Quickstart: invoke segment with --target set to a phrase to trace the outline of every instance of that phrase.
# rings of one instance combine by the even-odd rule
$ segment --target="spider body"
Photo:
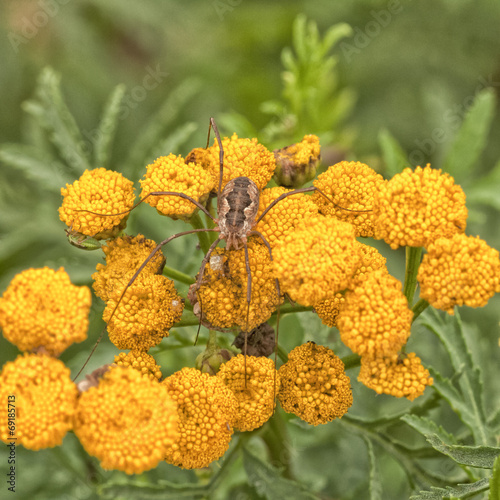
[[[231,180],[226,184],[219,197],[218,202],[218,214],[217,225],[220,232],[220,238],[226,240],[226,248],[229,250],[233,248],[237,250],[244,246],[247,238],[255,226],[257,213],[259,206],[259,190],[256,184],[250,179],[246,177],[238,177]]]

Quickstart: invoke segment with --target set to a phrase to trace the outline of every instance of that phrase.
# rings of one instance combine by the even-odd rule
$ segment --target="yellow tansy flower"
[[[255,229],[261,233],[272,247],[287,234],[294,230],[299,221],[306,220],[318,214],[318,209],[311,199],[311,197],[304,194],[296,194],[284,198],[273,207],[256,226]],[[260,192],[258,218],[270,204],[281,195],[292,191],[282,187],[267,188]]]
[[[371,237],[373,233],[374,216],[372,211],[374,195],[385,182],[382,176],[367,165],[359,162],[351,162],[343,161],[330,167],[314,181],[313,185],[334,201],[335,205],[317,192],[313,194],[313,200],[317,205],[321,213],[351,223],[355,228],[356,236]]]
[[[85,170],[81,177],[71,185],[67,184],[65,188],[61,188],[61,193],[64,198],[62,205],[59,209],[59,217],[73,231],[99,239],[106,239],[117,235],[125,226],[129,211],[134,205],[134,193],[133,183],[127,179],[120,173],[102,168],[91,170]],[[96,213],[109,215],[105,216],[96,215]],[[114,216],[108,216],[112,214],[121,214]]]
[[[264,245],[257,242],[253,238],[248,241],[248,250],[251,275],[251,294],[250,307],[247,320],[247,274],[244,249],[234,250],[228,250],[218,247],[212,254],[210,260],[205,269],[201,286],[197,292],[197,297],[189,296],[197,315],[201,309],[204,320],[214,327],[221,328],[228,328],[236,325],[248,331],[266,321],[276,309],[280,299],[277,292],[275,279],[272,273],[272,265],[268,249]]]
[[[274,178],[279,185],[291,188],[297,188],[314,178],[320,158],[320,149],[319,138],[315,135],[310,134],[305,136],[301,141],[280,149],[274,151],[277,166],[275,171]]]
[[[414,353],[410,353],[406,355],[394,354],[390,356],[381,358],[361,357],[361,369],[358,378],[359,381],[369,388],[374,390],[379,394],[386,394],[401,398],[405,397],[411,401],[423,394],[425,387],[433,384],[433,379],[429,376],[429,371],[422,366],[420,358]]]
[[[394,250],[400,246],[427,247],[430,242],[440,237],[449,238],[458,233],[463,233],[466,227],[467,211],[465,204],[465,195],[461,187],[455,184],[453,177],[439,170],[433,169],[428,164],[425,168],[417,167],[414,171],[409,168],[404,169],[400,174],[396,174],[391,180],[381,186],[376,195],[374,201],[373,211],[376,218],[375,229],[375,238],[385,240]]]
[[[104,374],[97,387],[91,387],[80,396],[74,420],[74,430],[82,445],[89,454],[98,458],[103,468],[120,470],[130,474],[138,474],[155,467],[163,460],[166,449],[178,439],[178,417],[175,403],[164,386],[142,376],[138,371],[131,368],[114,367]]]
[[[4,405],[5,409],[0,420],[0,439],[5,442],[9,442],[16,438],[16,444],[22,444],[26,449],[37,450],[60,445],[65,435],[72,427],[72,419],[76,408],[78,391],[70,376],[70,371],[61,361],[46,355],[26,353],[17,357],[15,361],[6,363],[0,374],[0,399]],[[9,429],[7,408],[8,402],[12,402],[12,407],[15,411],[14,419],[15,427],[13,431]]]
[[[217,375],[234,394],[238,402],[238,410],[234,426],[238,431],[250,431],[260,427],[273,415],[275,406],[275,398],[279,389],[279,378],[272,360],[264,357],[245,356],[240,354],[221,365]]]
[[[119,366],[125,367],[130,367],[138,371],[144,377],[152,380],[157,381],[162,377],[161,369],[152,356],[143,351],[133,350],[128,353],[120,352],[114,359],[114,363]]]
[[[224,156],[224,164],[222,188],[230,180],[240,176],[247,177],[254,181],[260,190],[264,188],[271,179],[276,167],[274,155],[264,146],[258,143],[257,138],[249,139],[238,138],[235,132],[230,139],[226,137],[222,141]],[[209,148],[210,156],[210,161],[208,165],[208,169],[212,177],[215,188],[217,191],[220,176],[219,157],[220,148],[216,139],[214,145]]]
[[[281,406],[286,412],[295,414],[303,420],[313,425],[323,424],[343,416],[352,404],[353,400],[349,377],[345,374],[343,361],[329,348],[309,342],[295,348],[290,352],[287,363],[283,364],[278,371],[281,381],[281,386],[278,396]]]
[[[57,271],[46,267],[38,269],[28,269],[16,275],[0,299],[0,324],[5,338],[14,344],[22,351],[31,351],[43,347],[49,354],[58,355],[74,342],[81,342],[87,338],[88,322],[88,316],[91,304],[91,293],[89,288],[84,286],[79,287],[72,284],[68,275],[62,267]]]
[[[434,307],[453,315],[455,306],[483,307],[494,294],[500,292],[500,266],[499,251],[488,246],[484,240],[461,234],[457,234],[450,238],[439,238],[428,246],[428,251],[424,256],[418,272],[417,278],[421,286],[420,297],[426,300]]]
[[[97,272],[92,275],[94,282],[93,287],[96,295],[106,302],[109,300],[109,296],[116,288],[125,286],[150,254],[152,250],[156,247],[156,243],[152,240],[147,239],[140,234],[135,237],[127,236],[119,237],[109,241],[102,248],[105,254],[106,264],[98,263],[96,267]],[[161,274],[165,263],[165,259],[160,249],[141,272],[145,274]]]
[[[186,164],[184,159],[179,155],[170,154],[165,157],[159,157],[151,164],[147,166],[147,172],[144,179],[140,180],[142,189],[141,199],[150,193],[163,191],[184,193],[202,204],[207,198],[209,193],[215,185],[211,175],[200,166],[194,163]],[[161,196],[150,196],[144,201],[155,208],[159,213],[174,218],[189,218],[198,208],[190,201],[174,195],[163,195]]]
[[[366,276],[364,280],[351,291],[346,291],[345,300],[337,319],[337,325],[342,341],[355,353],[374,357],[387,356],[397,353],[406,342],[409,336],[413,314],[408,307],[408,302],[401,290],[401,283],[395,278],[388,274],[386,270],[378,270]]]
[[[161,383],[168,389],[169,395],[177,402],[179,419],[179,438],[166,451],[166,461],[182,468],[191,469],[207,467],[212,462],[219,459],[228,448],[233,432],[233,426],[236,416],[238,405],[235,395],[224,384],[220,379],[192,368],[186,367],[167,378]]]
[[[113,295],[108,301],[102,317],[108,324],[107,328],[111,342],[120,349],[129,349],[146,351],[151,347],[156,345],[169,334],[169,329],[181,318],[184,306],[183,301],[176,292],[173,281],[162,275],[150,275],[140,276],[127,290],[116,308],[123,287],[117,289]]]
[[[312,305],[325,299],[330,294],[343,290],[348,287],[353,274],[361,261],[352,225],[332,218],[317,217],[298,223],[296,230],[284,237],[280,244],[276,246],[273,252],[273,262],[275,273],[279,280],[282,292],[288,293],[292,300],[306,306]]]

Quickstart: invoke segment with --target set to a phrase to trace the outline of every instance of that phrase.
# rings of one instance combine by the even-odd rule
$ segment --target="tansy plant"
[[[109,339],[119,352],[75,382],[59,355],[87,337],[91,287],[73,285],[65,269],[29,268],[16,275],[0,297],[0,324],[4,337],[23,353],[5,364],[0,375],[0,400],[6,404],[13,395],[15,412],[0,419],[0,439],[34,450],[59,446],[69,432],[92,458],[81,459],[103,469],[138,474],[160,467],[207,470],[203,474],[186,476],[178,484],[150,475],[140,482],[97,473],[100,493],[109,496],[210,498],[227,472],[242,457],[248,485],[264,497],[321,498],[321,485],[309,491],[300,481],[299,465],[307,466],[307,452],[290,453],[292,439],[303,444],[330,425],[345,446],[357,436],[365,440],[370,474],[365,486],[374,500],[381,488],[378,457],[386,453],[397,460],[417,498],[466,497],[491,489],[491,498],[498,498],[500,479],[497,441],[500,412],[483,405],[482,370],[469,351],[470,329],[460,319],[460,307],[483,308],[500,289],[500,253],[478,236],[467,234],[466,192],[450,174],[467,137],[461,132],[450,153],[449,172],[428,165],[399,169],[401,151],[387,132],[381,138],[384,159],[394,175],[386,178],[364,163],[350,160],[323,166],[318,176],[320,140],[313,134],[272,151],[258,140],[230,135],[182,156],[175,147],[144,163],[143,178],[130,180],[117,170],[103,167],[115,129],[122,90],[116,90],[106,108],[93,160],[76,147],[72,164],[82,175],[61,187],[60,219],[66,226],[70,243],[82,250],[96,250],[91,288],[104,306],[102,314]],[[78,145],[78,131],[59,96],[54,75],[47,70],[40,79],[39,98],[50,110],[47,121],[55,147],[70,161],[67,147]],[[162,226],[161,214],[179,222],[157,242],[126,227],[136,212],[148,210],[141,201],[157,209],[156,225]],[[434,365],[432,351],[416,338],[426,330],[435,334],[448,356],[454,375],[448,378],[449,366]],[[494,107],[491,93],[481,93],[463,124],[463,131],[489,118],[480,110]],[[433,419],[443,407],[465,425],[459,439]],[[249,224],[248,231],[217,246],[232,213],[238,225]],[[388,270],[400,247],[407,253],[404,281]],[[425,437],[429,445],[403,441],[411,427]],[[175,257],[174,242],[182,236],[188,240],[181,259]],[[439,473],[432,464],[447,461],[448,474]],[[257,214],[251,221],[246,210],[253,205]],[[168,355],[181,348],[187,353],[177,358]],[[342,475],[343,459],[332,459]],[[312,186],[294,192],[313,176]],[[65,121],[72,134],[61,135]],[[134,190],[138,179],[141,190],[137,200]],[[193,347],[200,323],[199,346]]]

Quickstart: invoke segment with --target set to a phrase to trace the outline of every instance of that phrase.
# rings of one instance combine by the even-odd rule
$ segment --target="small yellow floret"
[[[87,452],[99,459],[103,468],[123,471],[129,474],[137,474],[155,467],[163,460],[166,451],[178,438],[178,417],[175,403],[164,386],[147,378],[141,376],[139,372],[131,368],[112,367],[99,382],[98,387],[92,387],[80,396],[74,422],[75,433]]]
[[[133,350],[128,353],[120,352],[114,359],[114,363],[119,366],[126,367],[131,367],[141,373],[143,377],[158,381],[162,375],[160,367],[152,356],[143,351]]]
[[[488,246],[484,240],[458,233],[451,238],[439,238],[428,246],[428,253],[426,253],[420,266],[417,278],[421,286],[420,297],[428,301],[433,307],[444,310],[450,314],[454,313],[454,306],[483,307],[494,294],[500,292],[500,266],[499,251]]]
[[[207,198],[209,193],[214,187],[213,179],[202,167],[194,163],[186,164],[184,159],[179,155],[170,154],[158,158],[151,164],[147,166],[147,172],[144,179],[139,180],[142,188],[141,199],[153,192],[179,192],[189,196],[202,204]],[[174,218],[189,218],[198,208],[191,201],[175,195],[151,195],[144,201],[150,205],[156,208],[159,213]]]
[[[337,319],[337,325],[342,341],[354,352],[360,355],[377,356],[389,356],[398,352],[406,342],[410,334],[411,324],[413,313],[408,307],[408,302],[401,290],[401,283],[382,269],[369,274],[351,291],[346,291],[345,300]]]
[[[156,243],[152,240],[147,239],[140,234],[135,237],[127,236],[120,237],[110,241],[102,248],[105,254],[106,264],[98,263],[96,267],[97,272],[92,275],[94,282],[93,287],[96,295],[106,302],[115,289],[126,285],[156,246]],[[165,263],[165,259],[160,249],[140,273],[146,274],[161,274]]]
[[[429,371],[422,366],[420,358],[414,353],[410,353],[406,355],[394,354],[388,357],[379,358],[361,357],[361,369],[358,378],[359,381],[369,388],[373,389],[379,394],[386,394],[401,398],[404,397],[412,401],[418,396],[422,395],[426,386],[432,385],[433,381],[429,374]]]
[[[58,355],[74,342],[81,342],[87,338],[88,319],[91,303],[91,293],[89,288],[85,286],[76,286],[71,283],[68,275],[62,267],[57,271],[45,267],[40,269],[28,269],[16,275],[0,299],[0,324],[5,338],[14,344],[22,351],[31,351],[43,347],[49,354]]]
[[[146,351],[151,347],[156,345],[165,337],[169,335],[169,329],[181,318],[184,306],[183,301],[176,292],[173,281],[163,276],[150,274],[139,277],[127,290],[119,302],[123,287],[117,289],[113,295],[108,301],[102,317],[108,324],[107,328],[110,340],[120,349],[130,349]]]
[[[166,451],[166,461],[182,468],[190,469],[207,467],[212,462],[219,459],[228,448],[233,432],[233,427],[236,416],[238,405],[235,395],[224,384],[220,379],[192,368],[185,367],[164,380],[161,384],[167,388],[170,396],[177,402],[179,419],[179,438]]]
[[[396,174],[390,181],[381,185],[375,196],[373,210],[376,218],[375,227],[375,238],[385,240],[394,250],[401,246],[426,247],[434,240],[440,237],[449,238],[458,233],[463,233],[466,227],[467,211],[465,204],[465,195],[461,187],[455,184],[453,177],[439,170],[433,169],[428,164],[425,168],[417,167],[414,171],[409,168],[404,169],[400,174]]]
[[[273,415],[275,406],[275,398],[279,389],[279,380],[273,361],[265,357],[246,356],[239,354],[221,365],[217,375],[235,395],[239,406],[234,426],[237,431],[250,431],[261,427]]]
[[[67,184],[65,188],[61,188],[61,193],[64,198],[62,205],[59,209],[59,217],[73,231],[96,238],[109,238],[115,235],[125,227],[129,211],[133,207],[135,198],[133,184],[120,173],[102,168],[86,170],[79,179],[71,185]],[[95,213],[109,215],[103,217]],[[112,217],[111,214],[121,214]]]
[[[60,445],[65,435],[72,427],[72,419],[76,408],[78,391],[70,376],[70,371],[61,361],[45,355],[25,354],[17,357],[15,361],[6,363],[3,367],[0,377],[0,400],[5,405],[0,420],[0,439],[5,442],[10,442],[17,438],[16,444],[22,444],[26,449],[37,450]],[[8,415],[13,417],[11,421],[11,430],[8,424]]]
[[[278,396],[281,406],[286,412],[295,414],[303,420],[313,425],[324,424],[344,415],[352,404],[353,400],[349,377],[345,374],[343,361],[329,348],[309,342],[295,348],[290,352],[287,363],[281,366],[278,372],[281,380],[281,386]]]
[[[335,217],[340,220],[353,224],[357,236],[369,237],[373,236],[374,215],[372,209],[375,194],[385,182],[382,176],[367,165],[359,162],[351,162],[343,161],[330,167],[313,182],[314,186],[319,189],[332,200],[335,204],[328,200],[318,192],[314,193],[313,199],[322,214]]]
[[[318,214],[318,209],[309,196],[301,193],[286,197],[278,202],[274,207],[270,209],[261,221],[256,225],[255,229],[261,233],[272,247],[287,234],[294,230],[298,222],[314,217]],[[270,204],[281,195],[292,191],[282,187],[267,188],[260,192],[258,218]]]
[[[275,273],[279,280],[282,292],[288,293],[292,300],[306,306],[312,305],[328,297],[329,293],[334,293],[346,289],[360,261],[357,243],[352,225],[332,218],[318,216],[298,223],[295,230],[284,237],[273,251],[273,262]]]

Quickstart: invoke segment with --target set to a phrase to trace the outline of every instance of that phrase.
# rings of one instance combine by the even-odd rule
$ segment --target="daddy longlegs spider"
[[[184,235],[200,232],[218,232],[218,236],[211,244],[201,263],[197,279],[189,293],[195,296],[202,284],[206,267],[214,250],[222,240],[226,240],[226,247],[227,251],[243,249],[245,258],[245,267],[247,275],[246,300],[247,305],[246,314],[246,326],[244,330],[244,340],[243,353],[245,357],[244,371],[246,385],[246,364],[247,340],[252,288],[252,278],[250,266],[247,239],[251,236],[257,236],[267,248],[271,262],[273,259],[272,250],[270,245],[264,236],[254,228],[274,206],[286,197],[301,193],[318,192],[331,203],[339,209],[354,212],[368,212],[372,210],[354,210],[340,207],[317,187],[306,187],[283,193],[270,203],[257,218],[260,192],[255,182],[246,177],[237,177],[229,180],[223,188],[224,150],[218,129],[213,118],[210,118],[207,146],[209,146],[211,129],[213,129],[219,148],[219,178],[217,194],[217,217],[213,216],[204,205],[182,192],[162,191],[150,192],[129,210],[115,214],[101,214],[90,212],[101,216],[114,216],[128,213],[151,196],[177,196],[189,201],[208,216],[214,223],[215,227],[194,229],[178,233],[169,237],[157,244],[150,254],[140,266],[129,281],[120,295],[108,321],[112,318],[127,290],[134,282],[149,262],[161,248],[174,239]],[[102,337],[104,330],[85,363],[75,378],[82,372],[96,348]],[[278,325],[279,323],[279,301],[281,294],[278,279],[275,279],[278,298]],[[200,328],[203,319],[203,305],[200,300],[199,305]],[[276,346],[278,341],[278,327],[276,337]]]

